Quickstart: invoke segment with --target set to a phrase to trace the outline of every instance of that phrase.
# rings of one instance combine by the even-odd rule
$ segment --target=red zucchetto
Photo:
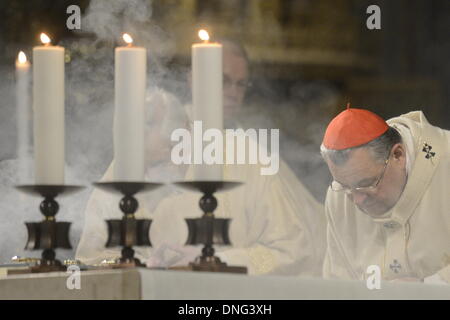
[[[326,130],[323,140],[323,144],[327,149],[340,150],[346,149],[363,145],[377,138],[383,134],[388,130],[388,125],[381,117],[367,110],[354,108],[350,108],[348,104],[346,109],[335,117],[329,124]]]

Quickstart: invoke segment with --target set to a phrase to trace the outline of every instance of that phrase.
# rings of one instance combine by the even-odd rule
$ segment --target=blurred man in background
[[[177,128],[187,127],[188,121],[183,107],[174,96],[160,89],[152,89],[148,94],[146,100],[146,157],[147,163],[145,175],[145,181],[169,183],[174,180],[181,180],[185,174],[185,167],[174,165],[170,159],[171,146],[169,137],[172,131]],[[95,188],[89,198],[85,212],[85,222],[80,241],[76,253],[76,258],[86,264],[97,264],[105,260],[111,260],[120,257],[120,248],[104,248],[108,238],[107,231],[106,219],[121,219],[123,215],[118,206],[120,196]],[[146,193],[139,193],[135,196],[139,203],[139,207],[135,218],[148,218],[162,199],[177,191],[169,185]],[[113,181],[113,161],[100,181]],[[146,249],[135,247],[136,255],[140,259],[148,257]]]
[[[230,237],[233,247],[216,247],[218,257],[228,264],[246,266],[250,274],[276,274],[314,276],[320,276],[325,246],[325,224],[323,208],[300,182],[288,166],[281,159],[279,172],[271,176],[261,176],[260,171],[261,165],[224,165],[223,180],[243,181],[244,185],[233,190],[217,194],[219,205],[214,215],[221,218],[231,218]],[[149,267],[164,267],[186,265],[200,255],[200,246],[183,246],[187,238],[187,226],[183,218],[196,218],[202,215],[198,207],[199,194],[185,192],[181,194],[168,195],[158,201],[155,209],[142,207],[140,211],[142,215],[153,219],[150,236],[154,248],[136,251],[136,256],[142,260],[146,260]],[[239,127],[238,115],[249,83],[248,61],[244,50],[239,45],[225,40],[223,44],[224,100],[225,127]],[[87,263],[95,263],[107,258],[120,257],[120,247],[113,251],[103,248],[106,238],[106,227],[103,214],[94,221],[89,222],[89,215],[98,215],[99,207],[107,207],[111,200],[99,199],[93,194],[86,212],[86,229],[91,231],[85,231],[77,251],[77,258]],[[95,229],[101,225],[102,232],[96,234]],[[192,173],[187,172],[186,179],[192,179]],[[170,176],[172,181],[184,180]],[[93,251],[93,238],[97,240]],[[170,135],[164,138],[168,142]],[[111,204],[117,206],[117,200]],[[192,111],[187,107],[188,114]]]
[[[279,173],[272,176],[261,176],[259,165],[224,165],[223,174],[224,180],[244,181],[244,186],[217,195],[219,205],[215,213],[218,218],[232,218],[230,238],[234,248],[219,247],[217,256],[229,264],[247,266],[250,274],[264,274],[268,273],[313,276],[319,276],[324,252],[325,226],[322,206],[312,196],[281,158]],[[251,126],[252,114],[248,113],[243,104],[246,92],[250,84],[248,57],[243,47],[237,43],[229,40],[221,40],[223,47],[223,103],[225,128],[247,128]],[[172,243],[178,246],[177,252],[182,252],[182,247],[187,238],[187,227],[183,218],[199,217],[198,194],[192,193],[186,193],[162,200],[155,212],[154,233],[152,233],[152,243]],[[200,248],[186,247],[174,265],[185,265],[200,254]],[[157,266],[165,259],[153,257],[147,263]],[[180,231],[173,234],[164,233],[169,227]],[[266,129],[272,128],[270,122],[266,122]],[[257,127],[264,127],[260,121]],[[188,114],[192,114],[188,105]],[[249,139],[251,143],[258,143]]]

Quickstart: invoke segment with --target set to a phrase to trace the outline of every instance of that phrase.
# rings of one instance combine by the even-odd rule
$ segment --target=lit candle
[[[42,46],[33,47],[33,101],[34,123],[34,150],[35,172],[35,184],[54,184],[59,185],[64,184],[64,162],[65,144],[64,140],[65,136],[64,101],[65,94],[64,79],[64,48],[59,46],[54,46],[50,45],[51,40],[46,34],[42,33],[41,38]]]
[[[129,34],[124,34],[123,39],[128,45],[124,47],[119,47],[115,49],[115,101],[114,124],[114,179],[117,181],[142,181],[144,178],[145,160],[144,152],[145,148],[144,141],[145,113],[146,68],[146,48],[132,46],[133,40]]]
[[[214,128],[223,131],[223,94],[222,53],[222,45],[218,43],[210,43],[208,32],[202,29],[198,34],[200,38],[204,42],[193,44],[192,49],[192,86],[193,108],[193,121],[202,121],[202,127],[203,131]],[[194,176],[196,180],[222,180],[222,165],[214,164],[205,164],[202,160],[202,154],[194,154]],[[194,141],[194,144],[203,143],[200,141]],[[203,148],[194,148],[194,150],[203,150]]]
[[[27,182],[30,177],[28,166],[26,162],[29,155],[30,143],[29,131],[30,123],[30,116],[31,112],[29,104],[29,82],[30,84],[29,73],[30,65],[24,52],[20,51],[16,63],[16,101],[17,123],[17,156],[19,164],[18,177],[19,183]]]

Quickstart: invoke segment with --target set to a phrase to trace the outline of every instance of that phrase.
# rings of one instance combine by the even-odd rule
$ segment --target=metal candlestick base
[[[204,271],[213,272],[247,273],[247,268],[239,266],[229,266],[214,255],[215,252],[213,244],[226,245],[231,245],[228,234],[230,219],[219,218],[215,218],[214,211],[217,207],[218,202],[214,195],[215,192],[227,190],[237,187],[243,184],[239,182],[223,181],[186,181],[175,183],[175,184],[185,189],[199,191],[204,193],[199,202],[199,205],[204,214],[201,218],[193,219],[186,219],[189,234],[186,245],[191,245],[204,244],[201,255],[187,266],[177,267],[170,268],[176,270]]]
[[[108,266],[112,268],[141,267],[146,266],[134,257],[134,253],[133,246],[151,246],[149,235],[149,231],[152,220],[148,219],[136,219],[134,215],[139,206],[138,202],[134,195],[139,192],[153,190],[163,185],[159,183],[135,182],[99,182],[93,184],[97,187],[106,191],[118,193],[124,196],[120,201],[119,206],[124,215],[122,219],[116,219],[106,220],[108,228],[108,239],[105,247],[113,247],[122,246],[121,257],[114,263]]]
[[[40,205],[40,211],[45,217],[43,221],[39,222],[26,222],[28,234],[28,238],[25,249],[30,250],[43,250],[41,257],[35,266],[30,267],[31,272],[36,273],[42,272],[65,271],[66,267],[60,261],[55,258],[55,248],[72,249],[69,239],[70,222],[56,222],[55,217],[59,210],[59,205],[55,198],[60,195],[68,195],[82,190],[84,187],[80,186],[66,185],[21,185],[16,187],[18,190],[30,195],[38,195],[44,198]]]

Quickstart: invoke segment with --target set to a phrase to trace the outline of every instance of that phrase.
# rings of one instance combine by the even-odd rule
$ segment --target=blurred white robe
[[[325,249],[325,219],[323,206],[316,201],[281,159],[279,172],[271,176],[260,175],[260,165],[224,165],[224,179],[245,182],[241,187],[216,194],[219,204],[214,216],[221,218],[231,218],[230,235],[232,246],[215,246],[217,255],[229,265],[247,266],[250,274],[263,274],[268,273],[288,275],[321,276],[322,265]],[[200,254],[201,246],[184,246],[188,233],[185,218],[198,218],[203,214],[197,204],[202,194],[190,191],[183,191],[173,195],[163,194],[152,204],[159,203],[156,210],[146,208],[145,196],[151,196],[153,192],[137,196],[141,206],[135,217],[145,217],[153,219],[150,232],[153,248],[136,248],[136,256],[143,261],[156,260],[158,266],[185,265]],[[97,263],[106,258],[120,257],[120,248],[108,249],[104,248],[107,238],[105,219],[120,218],[120,213],[117,207],[119,198],[114,199],[103,191],[95,190],[87,206],[85,228],[77,252],[77,259],[89,264]],[[103,180],[111,178],[107,172]],[[185,179],[190,180],[190,172]]]
[[[104,260],[111,260],[120,257],[121,253],[121,248],[106,248],[105,245],[107,241],[107,225],[105,220],[112,219],[120,219],[124,216],[119,207],[120,195],[112,193],[96,188],[90,195],[85,211],[84,225],[79,243],[76,252],[76,259],[88,265],[98,264]],[[160,201],[169,195],[178,191],[168,185],[145,193],[138,193],[135,197],[139,203],[138,211],[135,214],[136,218],[151,218],[151,214]],[[183,179],[184,173],[169,165],[157,165],[147,170],[145,176],[145,180],[151,182],[166,182],[170,176],[175,179]],[[113,181],[114,169],[113,171],[114,162],[113,161],[100,181]],[[148,255],[148,249],[143,247],[134,247],[136,257],[145,259]]]
[[[381,268],[382,278],[387,280],[405,277],[411,277],[423,279],[437,274],[450,283],[450,137],[450,132],[429,124],[422,112],[416,111],[388,120],[388,125],[394,126],[405,125],[410,131],[412,138],[411,146],[406,145],[408,152],[412,152],[414,161],[410,170],[405,188],[396,205],[380,218],[373,218],[359,210],[345,194],[328,190],[325,208],[328,223],[327,230],[327,251],[324,264],[324,278],[361,279],[367,277],[366,270],[371,265],[377,265]],[[427,151],[424,147],[425,143],[432,148]]]
[[[226,165],[224,171],[224,180],[243,181],[244,185],[228,191],[217,193],[218,205],[214,215],[219,218],[231,218],[230,232],[231,248],[226,246],[216,246],[217,256],[230,265],[242,265],[248,267],[249,274],[264,274],[268,273],[288,275],[320,276],[325,246],[325,221],[322,207],[301,184],[285,163],[281,161],[279,174],[261,177],[258,166],[244,165]],[[203,214],[198,206],[201,193],[185,191],[185,193],[165,199],[156,210],[151,239],[155,245],[170,242],[180,245],[186,242],[188,233],[184,218],[198,218]],[[200,255],[200,247],[197,247],[196,255]],[[177,264],[186,264],[186,259]]]

